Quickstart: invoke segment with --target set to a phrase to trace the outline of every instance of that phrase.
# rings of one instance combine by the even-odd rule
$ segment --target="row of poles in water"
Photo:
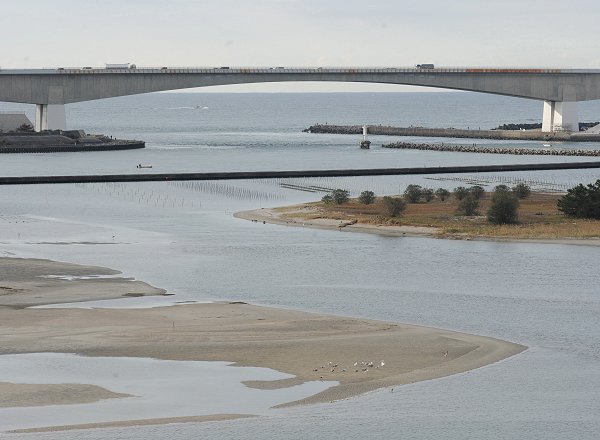
[[[104,194],[130,202],[160,208],[183,209],[201,209],[203,200],[223,198],[261,202],[285,202],[291,192],[313,193],[317,201],[324,195],[338,188],[348,190],[351,196],[356,196],[366,189],[379,194],[401,194],[410,181],[398,185],[397,179],[376,177],[359,179],[353,178],[324,177],[322,178],[264,179],[244,181],[237,184],[208,181],[186,181],[148,184],[124,183],[90,183],[74,184],[79,188]],[[534,190],[563,192],[570,187],[568,184],[545,180],[525,179],[519,177],[502,175],[490,176],[477,176],[429,176],[424,179],[440,182],[444,187],[450,187],[449,182],[459,185],[471,185],[494,186],[500,184],[512,186],[522,182],[528,185]]]

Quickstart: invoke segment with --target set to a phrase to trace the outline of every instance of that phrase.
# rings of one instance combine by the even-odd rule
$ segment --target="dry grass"
[[[452,198],[443,202],[436,200],[426,203],[408,204],[403,216],[398,218],[386,217],[380,197],[373,205],[362,205],[355,199],[343,205],[327,205],[320,202],[306,205],[311,208],[302,213],[304,219],[326,218],[340,220],[355,220],[359,223],[436,227],[440,229],[441,235],[452,236],[535,239],[600,238],[600,221],[594,220],[573,219],[565,216],[558,211],[556,203],[562,194],[534,193],[527,199],[520,201],[519,214],[519,223],[512,225],[493,225],[488,223],[485,216],[490,205],[490,193],[486,193],[480,202],[480,216],[468,217],[455,215],[458,201]],[[284,213],[283,216],[298,217],[298,211]]]

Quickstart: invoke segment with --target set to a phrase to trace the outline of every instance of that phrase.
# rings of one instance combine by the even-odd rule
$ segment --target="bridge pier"
[[[544,101],[543,119],[542,126],[542,131],[544,132],[563,131],[579,132],[579,120],[578,115],[577,102]]]
[[[35,125],[35,131],[39,132],[43,130],[66,130],[66,119],[65,104],[36,104]]]

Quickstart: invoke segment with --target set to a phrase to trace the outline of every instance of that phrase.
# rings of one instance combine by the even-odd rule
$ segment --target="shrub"
[[[465,198],[469,193],[468,189],[464,187],[460,186],[461,187],[456,187],[454,190],[454,195],[456,199],[460,201],[461,200]]]
[[[457,207],[456,214],[460,215],[469,216],[474,216],[479,214],[478,210],[479,206],[479,200],[469,193],[468,195],[461,199]]]
[[[349,193],[347,190],[339,189],[334,189],[331,194],[333,201],[337,204],[342,204],[346,203],[349,199]]]
[[[333,198],[331,194],[326,194],[326,195],[322,197],[321,201],[326,204],[332,204],[333,202]]]
[[[523,183],[518,183],[517,185],[513,186],[512,190],[519,199],[524,199],[530,196],[531,192],[531,190],[529,186]]]
[[[490,207],[487,214],[487,218],[490,223],[497,224],[508,224],[517,223],[518,219],[518,212],[519,200],[516,195],[512,192],[501,189],[497,189],[492,195]]]
[[[435,195],[442,201],[446,201],[445,200],[450,197],[450,192],[447,190],[443,188],[439,188],[435,191]]]
[[[499,184],[501,185],[497,185],[494,189],[495,192],[509,192],[510,190],[508,186],[503,184]]]
[[[558,209],[566,215],[572,217],[581,218],[600,219],[600,178],[595,183],[585,186],[582,184],[568,190],[567,194],[560,198],[557,203]]]
[[[430,202],[434,197],[434,190],[430,188],[424,188],[423,190],[422,188],[421,195],[422,197],[426,202]]]
[[[403,213],[406,208],[406,203],[403,198],[398,197],[384,196],[383,199],[383,204],[386,214],[393,217],[398,217]]]
[[[422,194],[422,187],[419,185],[411,184],[409,185],[408,185],[404,192],[404,196],[405,196],[409,203],[418,203],[421,198]]]
[[[359,196],[358,200],[363,204],[367,205],[372,204],[375,200],[375,195],[373,191],[370,191],[366,190],[368,191],[363,191]]]
[[[475,186],[471,186],[468,190],[469,194],[473,196],[475,199],[480,200],[484,194],[485,192],[484,188],[482,186],[478,185],[473,185]]]

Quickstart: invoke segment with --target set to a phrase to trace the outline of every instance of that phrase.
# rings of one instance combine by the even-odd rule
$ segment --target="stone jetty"
[[[564,131],[548,132],[543,132],[540,130],[482,130],[447,128],[403,127],[398,127],[379,125],[368,125],[368,134],[373,135],[402,136],[435,137],[465,138],[480,139],[507,140],[565,141],[573,142],[600,141],[600,134],[591,134],[584,132],[572,133]],[[339,134],[358,135],[362,134],[363,125],[347,125],[315,124],[302,131],[302,132],[332,134]]]
[[[512,147],[486,146],[473,144],[469,145],[459,144],[429,143],[395,142],[396,143],[382,144],[383,149],[384,148],[435,151],[452,152],[477,153],[520,155],[534,155],[557,156],[583,156],[600,157],[600,150],[588,149],[549,148],[534,148]]]

